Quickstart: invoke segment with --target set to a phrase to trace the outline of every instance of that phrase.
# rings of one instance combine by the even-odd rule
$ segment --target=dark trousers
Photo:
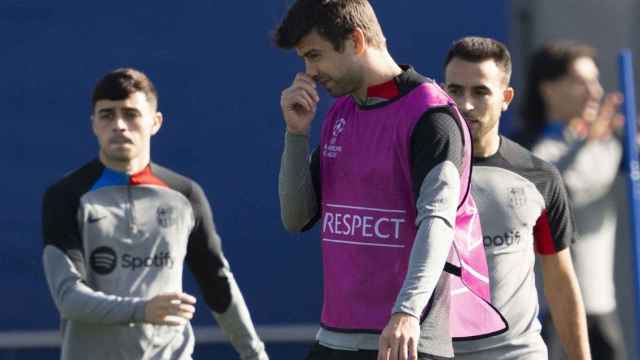
[[[340,350],[335,350],[321,345],[316,342],[312,347],[306,359],[307,360],[377,360],[377,351],[367,350],[354,351]],[[420,360],[447,360],[453,358],[448,358],[419,353],[417,358]]]

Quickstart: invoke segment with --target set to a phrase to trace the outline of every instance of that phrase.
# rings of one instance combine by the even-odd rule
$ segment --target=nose
[[[473,111],[475,107],[469,96],[464,95],[459,98],[458,105],[463,112]]]
[[[114,124],[113,131],[117,132],[121,132],[126,130],[127,126],[126,120],[124,118],[121,114],[117,114],[115,119],[114,122]]]
[[[305,60],[305,73],[310,76],[310,77],[315,78],[318,74],[316,66],[312,64],[307,60]]]

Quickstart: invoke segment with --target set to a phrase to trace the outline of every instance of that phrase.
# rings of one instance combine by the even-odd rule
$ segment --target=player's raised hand
[[[146,301],[145,306],[145,322],[160,325],[168,325],[173,326],[184,325],[188,320],[192,319],[195,311],[195,307],[196,299],[191,295],[184,293],[177,292],[158,295]]]
[[[316,83],[309,75],[302,73],[298,73],[295,78],[291,86],[282,91],[281,98],[281,107],[288,132],[296,134],[308,134],[312,120],[315,116],[319,100],[319,96],[316,87]]]
[[[624,117],[618,110],[623,101],[623,95],[617,92],[614,92],[606,95],[603,100],[598,114],[596,118],[590,126],[589,137],[591,139],[601,139],[609,137],[614,131],[622,126],[624,122]]]

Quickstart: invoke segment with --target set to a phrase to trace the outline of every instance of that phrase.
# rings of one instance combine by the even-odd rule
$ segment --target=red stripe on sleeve
[[[556,247],[554,243],[550,225],[548,220],[548,216],[546,208],[539,217],[533,230],[534,242],[535,250],[539,253],[544,255],[548,255],[557,253]]]

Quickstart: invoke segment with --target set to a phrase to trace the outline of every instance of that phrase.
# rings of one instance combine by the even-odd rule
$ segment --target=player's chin
[[[122,162],[126,162],[131,160],[135,158],[135,150],[128,147],[120,146],[112,147],[106,153],[108,158],[114,161]]]
[[[339,97],[345,96],[351,94],[351,92],[342,90],[332,89],[327,88],[327,91],[331,96],[336,98]]]

